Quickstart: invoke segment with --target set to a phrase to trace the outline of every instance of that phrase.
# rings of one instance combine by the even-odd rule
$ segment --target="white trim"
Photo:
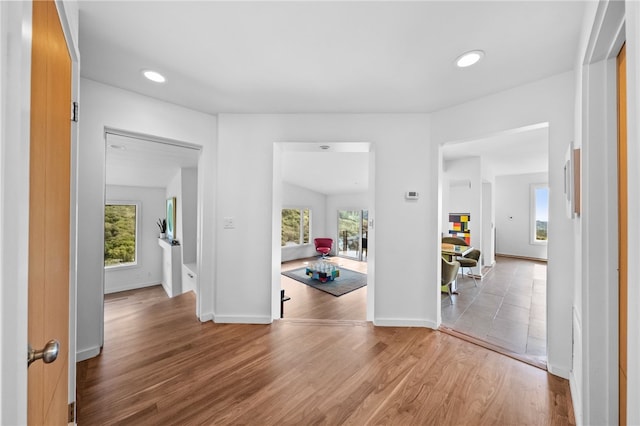
[[[530,218],[529,222],[530,228],[529,234],[530,238],[530,245],[547,245],[548,240],[536,240],[537,225],[536,214],[537,210],[537,206],[536,191],[539,189],[547,189],[547,203],[549,199],[548,193],[549,191],[549,183],[534,183],[530,185],[530,204],[529,208],[530,214]],[[548,225],[548,218],[547,223]]]
[[[199,316],[199,320],[202,322],[213,321],[214,317],[214,313],[213,312],[209,312]]]
[[[105,294],[117,293],[118,292],[133,290],[148,287],[156,286],[162,284],[155,281],[154,282],[138,283],[129,284],[120,286],[106,290],[105,289]]]
[[[373,322],[374,326],[389,327],[418,327],[434,329],[434,330],[438,328],[437,324],[432,321],[420,319],[409,319],[387,318],[376,318]]]
[[[271,324],[273,319],[269,316],[247,316],[225,315],[214,315],[213,320],[216,323],[229,323],[252,324]],[[201,321],[205,321],[202,318]]]
[[[561,367],[557,367],[551,364],[547,364],[547,371],[552,374],[559,377],[566,379],[569,379],[570,375],[570,370]]]
[[[139,241],[141,233],[141,222],[140,217],[142,214],[142,202],[135,200],[110,200],[105,200],[105,207],[108,205],[119,205],[128,206],[132,205],[136,206],[135,219],[135,261],[132,262],[114,265],[104,265],[104,271],[107,272],[128,269],[140,268],[143,265],[139,261],[140,257],[139,250]],[[103,216],[103,225],[104,227],[105,216]]]
[[[617,152],[616,57],[624,38],[625,3],[616,1],[602,1],[587,8],[585,27],[588,39],[582,49],[577,75],[581,77],[578,81],[576,100],[577,115],[576,143],[582,150],[582,217],[575,223],[580,236],[577,247],[575,293],[573,329],[573,367],[570,375],[572,394],[576,409],[576,418],[585,424],[618,424],[618,417],[618,276],[618,241]],[[629,182],[634,179],[630,167]],[[629,228],[629,235],[636,235]]]
[[[640,111],[640,3],[629,0],[625,2],[626,8],[626,30],[627,42],[626,46],[627,62],[627,117],[639,117]],[[628,311],[627,323],[628,327],[627,356],[627,424],[640,424],[640,392],[640,365],[637,361],[640,357],[640,310],[631,308]],[[640,124],[637,119],[628,119],[627,123],[628,161],[628,218],[635,218],[640,211],[640,171],[637,166],[640,162]],[[636,270],[633,266],[640,264],[640,253],[636,250],[629,250],[628,267],[628,301],[630,307],[640,305],[640,284],[636,276]],[[636,241],[640,233],[639,223],[630,219],[628,229],[631,241]]]
[[[95,357],[99,355],[101,351],[101,347],[93,347],[86,349],[77,351],[76,356],[76,361],[79,362]]]
[[[25,361],[25,350],[27,346],[28,298],[29,189],[31,52],[32,2],[0,2],[0,85],[2,93],[0,100],[1,126],[0,133],[0,256],[0,344],[3,348],[0,355],[0,424],[27,424],[27,365]]]

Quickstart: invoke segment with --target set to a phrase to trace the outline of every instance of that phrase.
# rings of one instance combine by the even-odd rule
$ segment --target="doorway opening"
[[[192,291],[197,299],[199,292],[198,272],[199,234],[199,194],[198,170],[201,150],[198,146],[162,138],[110,129],[105,129],[105,243],[104,294],[119,293],[154,286],[160,286],[168,298]]]
[[[274,143],[274,216],[282,220],[275,220],[273,233],[275,262],[272,286],[274,319],[368,320],[373,314],[373,280],[369,279],[368,260],[372,259],[374,233],[368,222],[373,213],[373,154],[369,143],[344,143],[327,144],[305,143]],[[316,238],[331,239],[332,246],[328,256],[322,256],[313,243]],[[309,173],[310,164],[326,169],[327,173]],[[283,290],[287,301],[281,303]],[[293,216],[292,212],[303,212]]]
[[[547,223],[553,221],[546,214],[536,217],[536,211],[540,210],[542,197],[536,197],[536,189],[548,187],[549,142],[548,123],[541,123],[474,140],[443,145],[441,225],[443,237],[458,231],[461,225],[450,217],[456,217],[455,212],[464,212],[466,245],[480,251],[480,257],[475,265],[463,256],[453,256],[461,265],[450,296],[444,292],[441,297],[441,319],[443,328],[514,356],[539,367],[546,368],[547,336],[546,284],[547,280]]]

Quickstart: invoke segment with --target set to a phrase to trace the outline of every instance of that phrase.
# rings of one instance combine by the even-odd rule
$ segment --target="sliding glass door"
[[[367,242],[368,226],[368,212],[365,210],[340,210],[338,213],[338,243],[337,241],[338,255],[341,256],[361,260],[366,260],[368,244]]]

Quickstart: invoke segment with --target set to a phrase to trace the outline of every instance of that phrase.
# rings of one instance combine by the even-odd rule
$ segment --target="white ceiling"
[[[80,1],[80,29],[81,73],[84,77],[209,113],[234,112],[286,113],[303,112],[365,113],[370,112],[431,112],[573,69],[584,8],[583,1],[282,1]],[[462,52],[480,48],[487,53],[478,65],[464,69],[455,68],[454,61]],[[334,155],[326,157],[344,173],[366,162],[361,155]],[[164,73],[169,81],[162,85],[146,81],[139,72],[148,67]],[[366,171],[359,171],[340,180],[352,186],[366,179]],[[338,191],[337,183],[325,178],[329,188],[319,192]],[[289,161],[292,169],[307,162],[301,158]],[[521,155],[519,161],[531,156]]]
[[[166,188],[169,183],[176,175],[181,168],[196,168],[200,152],[199,150],[175,145],[165,142],[152,141],[136,137],[117,135],[108,133],[106,137],[106,162],[105,181],[107,185],[117,185]]]
[[[493,176],[511,175],[531,173],[548,172],[548,126],[539,126],[538,127],[521,131],[516,131],[485,138],[457,143],[448,144],[443,147],[443,160],[448,161],[473,157],[481,157],[482,167],[492,171]]]
[[[320,142],[316,143],[282,143],[282,180],[326,195],[349,194],[364,192],[368,190],[369,156],[370,143],[325,143]]]
[[[584,6],[582,1],[282,1],[84,1],[79,1],[81,68],[82,76],[210,113],[229,112],[429,112],[569,70],[574,66]],[[479,48],[487,52],[484,60],[474,67],[462,69],[455,68],[454,61],[462,52]],[[163,85],[145,81],[139,72],[146,67],[165,73],[169,81]]]

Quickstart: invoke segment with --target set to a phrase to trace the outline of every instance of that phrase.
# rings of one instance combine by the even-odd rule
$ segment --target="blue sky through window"
[[[548,218],[549,190],[547,186],[543,188],[535,188],[535,205],[536,211],[535,213],[536,221],[542,221],[547,222]]]

